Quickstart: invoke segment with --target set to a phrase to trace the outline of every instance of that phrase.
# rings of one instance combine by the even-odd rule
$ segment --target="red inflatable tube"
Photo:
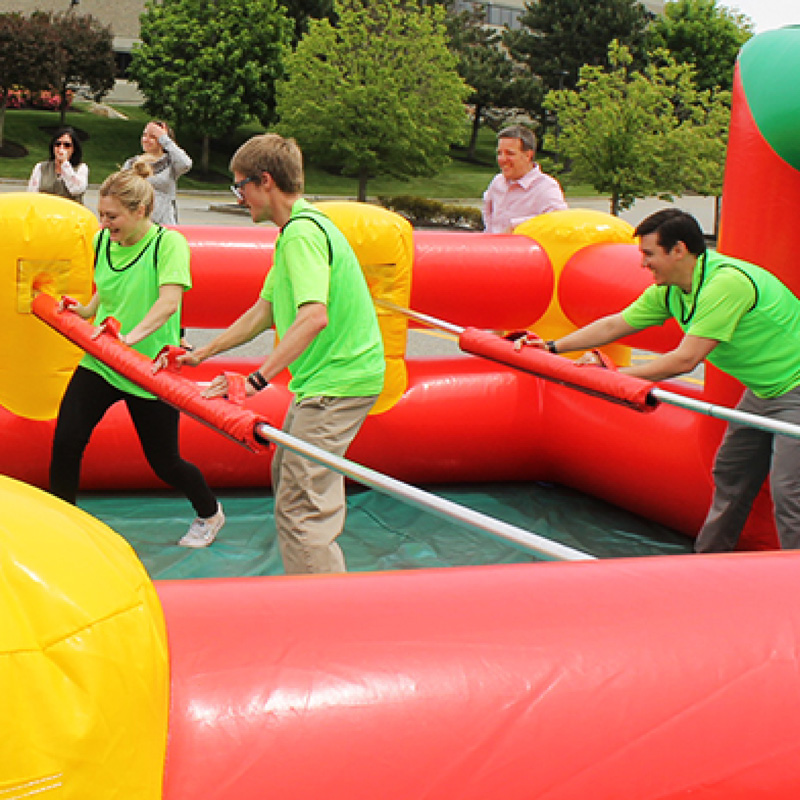
[[[607,369],[601,369],[589,366],[578,366],[573,362],[532,347],[526,347],[516,350],[512,342],[490,332],[468,328],[459,336],[459,343],[462,350],[530,373],[565,386],[627,406],[638,411],[653,411],[658,403],[650,394],[655,384]]]
[[[32,302],[33,313],[86,352],[112,366],[118,372],[146,390],[156,395],[191,417],[213,428],[220,433],[258,453],[266,446],[255,439],[254,433],[257,425],[269,421],[223,398],[206,399],[201,396],[201,391],[195,381],[166,369],[153,375],[151,359],[124,345],[117,337],[119,326],[115,319],[110,332],[104,332],[92,339],[94,326],[71,312],[58,313],[56,300],[49,295],[39,294]]]
[[[800,247],[800,227],[797,223],[797,199],[800,195],[800,172],[781,158],[762,136],[752,115],[742,82],[738,63],[734,76],[734,85],[720,229],[719,250],[765,267],[779,277],[796,295],[800,296],[800,275],[794,255]],[[796,110],[798,103],[796,90],[787,88],[786,102],[794,104],[791,110]],[[792,46],[797,47],[798,37]]]
[[[157,582],[169,632],[172,682],[170,727],[164,799],[259,800],[267,796],[301,800],[371,798],[386,800],[483,800],[487,798],[569,800],[754,800],[795,800],[800,794],[800,713],[797,584],[800,556],[796,552],[725,556],[695,556],[337,576]]]
[[[559,301],[565,314],[577,329],[601,317],[621,311],[637,298],[652,282],[652,274],[641,266],[641,255],[636,244],[609,243],[590,245],[576,252],[565,264],[559,281],[558,292]],[[628,346],[657,352],[667,352],[679,344],[682,334],[675,320],[669,320],[664,326],[646,329],[621,341]]]
[[[543,248],[528,237],[512,235],[484,235],[472,233],[417,231],[414,235],[414,270],[410,305],[412,309],[447,321],[454,325],[499,330],[510,330],[526,327],[545,313],[553,297],[554,281],[552,266]]]
[[[523,236],[488,236],[472,233],[416,231],[414,235],[414,265],[411,299],[413,309],[456,324],[495,329],[511,329],[525,327],[544,313],[550,302],[554,289],[553,271],[546,253],[535,241]],[[188,327],[225,328],[255,302],[272,261],[277,228],[217,228],[206,226],[178,226],[191,247],[193,283],[199,290],[187,292],[184,299],[183,322]]]

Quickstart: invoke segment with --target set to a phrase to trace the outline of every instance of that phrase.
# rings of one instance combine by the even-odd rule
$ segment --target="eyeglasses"
[[[238,201],[243,201],[244,199],[243,187],[250,182],[256,182],[260,179],[254,176],[251,176],[243,179],[231,185],[230,188]]]
[[[64,147],[62,148],[72,149],[74,146],[72,142],[68,141],[58,141],[54,143],[54,148]]]

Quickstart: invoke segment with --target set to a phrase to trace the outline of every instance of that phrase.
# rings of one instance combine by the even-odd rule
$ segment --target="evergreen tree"
[[[663,16],[654,21],[649,32],[652,48],[662,47],[668,49],[679,63],[688,63],[694,65],[696,72],[696,84],[701,89],[732,89],[735,62],[741,47],[753,34],[753,26],[748,17],[718,5],[716,0],[673,0],[666,4]]]
[[[294,31],[292,39],[293,46],[307,30],[310,19],[318,19],[327,18],[333,22],[334,18],[333,11],[333,0],[280,0],[281,4],[286,10],[288,17],[294,21]]]
[[[646,46],[646,30],[651,16],[639,0],[535,0],[526,5],[526,11],[520,16],[521,29],[507,31],[505,35],[506,44],[515,59],[526,64],[532,74],[539,76],[547,90],[573,88],[577,82],[580,68],[584,65],[601,66],[607,64],[608,46],[614,39],[627,47],[637,63],[643,62]]]
[[[485,12],[481,7],[474,10],[448,15],[447,26],[450,38],[450,49],[458,56],[458,72],[472,91],[466,101],[473,106],[472,128],[467,150],[469,159],[474,159],[478,132],[486,112],[492,108],[514,106],[513,91],[514,65],[502,45],[502,33],[484,24]]]

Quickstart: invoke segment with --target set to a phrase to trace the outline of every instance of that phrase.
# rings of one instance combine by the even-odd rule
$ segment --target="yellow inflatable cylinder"
[[[92,238],[99,225],[95,216],[82,205],[53,195],[23,192],[0,195],[0,325],[3,357],[0,361],[0,404],[17,415],[40,420],[53,418],[67,383],[82,354],[78,348],[40,322],[29,310],[34,284],[42,283],[45,290],[55,295],[68,294],[85,303],[91,298],[93,266]]]
[[[374,205],[348,202],[323,202],[314,204],[327,215],[345,235],[359,260],[372,296],[405,308],[409,307],[414,247],[412,227],[408,221],[398,214]],[[407,371],[405,357],[408,323],[402,315],[394,314],[379,306],[376,310],[384,344],[386,363],[386,377],[383,391],[371,413],[380,413],[389,409],[401,398],[407,387]]]
[[[157,800],[161,795],[168,722],[169,678],[166,632],[160,603],[148,575],[128,544],[103,524],[78,509],[25,484],[0,475],[0,651],[0,797],[57,797],[63,800],[115,797],[130,800]]]
[[[634,228],[627,222],[604,212],[587,209],[569,209],[545,214],[529,219],[515,228],[514,233],[530,237],[540,244],[547,254],[553,267],[556,289],[550,305],[544,316],[534,324],[536,333],[546,339],[557,339],[576,329],[574,325],[564,314],[559,301],[557,288],[564,266],[577,251],[591,244],[604,243],[633,243]],[[630,348],[618,344],[603,348],[617,364],[628,364],[630,360]]]

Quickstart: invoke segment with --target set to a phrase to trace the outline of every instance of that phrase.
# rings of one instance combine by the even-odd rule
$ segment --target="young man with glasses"
[[[229,166],[236,180],[231,188],[240,204],[248,208],[254,222],[272,221],[282,229],[275,243],[274,262],[255,304],[209,344],[181,357],[182,362],[193,365],[249,341],[274,326],[280,339],[259,369],[247,376],[246,389],[248,396],[264,389],[273,378],[287,368],[292,376],[289,386],[295,396],[284,422],[284,431],[336,455],[343,456],[382,390],[385,367],[382,341],[372,300],[360,266],[350,244],[332,221],[302,197],[304,181],[301,152],[295,141],[271,133],[251,138],[234,155]],[[346,512],[343,476],[289,450],[279,447],[273,460],[272,472],[278,540],[287,574],[344,572],[344,558],[336,540],[343,528]],[[207,397],[226,396],[229,380],[220,374],[204,392]]]

